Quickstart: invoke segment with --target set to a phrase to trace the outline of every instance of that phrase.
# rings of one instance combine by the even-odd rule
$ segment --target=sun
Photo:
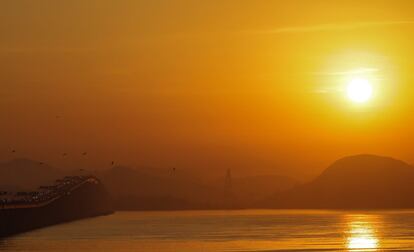
[[[360,78],[354,78],[348,83],[346,91],[347,91],[347,95],[350,100],[357,103],[364,103],[370,100],[372,96],[373,92],[373,89],[371,84],[369,80],[368,79]]]

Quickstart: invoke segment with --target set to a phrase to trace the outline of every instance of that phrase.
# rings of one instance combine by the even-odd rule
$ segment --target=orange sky
[[[0,3],[0,159],[12,158],[11,149],[18,150],[18,155],[46,161],[61,167],[76,165],[107,168],[112,160],[126,164],[190,168],[204,171],[212,169],[224,173],[225,168],[233,168],[236,174],[287,173],[297,177],[314,175],[337,158],[350,154],[369,153],[392,156],[414,163],[413,101],[412,70],[414,66],[414,1],[373,1],[243,1],[239,0],[213,1],[125,0],[121,1],[91,0],[53,1],[7,0]],[[348,101],[341,90],[356,70],[370,77],[375,84],[375,98],[367,104],[357,105]],[[71,158],[61,159],[62,152],[72,153]],[[83,151],[89,151],[87,159],[80,156]]]

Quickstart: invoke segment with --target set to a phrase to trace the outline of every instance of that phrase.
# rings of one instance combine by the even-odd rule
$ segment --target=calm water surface
[[[151,251],[163,252],[212,251],[344,251],[414,251],[414,211],[371,211],[367,212],[353,211],[340,211],[254,210],[244,210],[240,211],[189,211],[167,212],[119,212],[113,215],[68,223],[30,232],[0,241],[0,251],[136,251],[146,252]]]

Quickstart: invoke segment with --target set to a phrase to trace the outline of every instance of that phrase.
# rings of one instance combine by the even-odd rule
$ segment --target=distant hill
[[[225,196],[224,185],[224,179],[211,182],[201,182],[198,177],[188,172],[179,170],[170,170],[142,168],[134,168],[119,166],[103,171],[99,171],[97,175],[107,187],[112,194],[115,201],[115,205],[120,209],[147,209],[151,208],[160,209],[164,209],[219,208],[227,208],[229,204]],[[234,195],[234,201],[231,206],[237,208],[250,207],[255,207],[254,203],[269,197],[275,193],[284,190],[292,188],[296,183],[293,179],[282,176],[270,176],[256,176],[232,179],[232,192]]]
[[[311,182],[279,194],[272,197],[263,204],[267,207],[282,208],[382,208],[407,208],[414,207],[414,168],[406,163],[392,158],[372,155],[357,155],[338,160],[325,170],[321,175]]]
[[[215,188],[203,185],[192,179],[186,176],[181,176],[173,172],[167,173],[162,176],[149,173],[144,170],[120,166],[116,166],[111,169],[97,172],[97,176],[101,179],[111,193],[115,201],[115,204],[118,209],[148,209],[152,206],[158,209],[170,209],[209,208],[217,206],[219,203],[217,199],[220,194]]]
[[[296,183],[293,179],[281,176],[255,176],[232,179],[232,193],[234,197],[229,198],[225,191],[224,173],[222,180],[205,180],[193,171],[183,169],[169,168],[135,167],[115,166],[109,169],[95,171],[93,175],[97,176],[107,188],[114,201],[115,208],[119,210],[161,210],[196,209],[236,208],[257,207],[255,203],[269,197],[275,193],[292,188]],[[70,170],[60,170],[41,162],[27,159],[17,159],[0,164],[0,190],[34,190],[40,186],[52,184],[57,179],[69,175],[82,175],[90,171]]]
[[[235,196],[238,202],[241,207],[255,207],[255,203],[262,200],[270,197],[278,192],[285,191],[292,188],[299,183],[295,180],[287,176],[269,175],[263,175],[259,176],[252,176],[237,178],[233,178],[232,183],[232,189]],[[218,188],[223,187],[223,183],[217,183],[216,187]]]
[[[4,163],[0,163],[0,190],[32,190],[36,189],[40,185],[47,185],[53,182],[58,178],[63,177],[63,172],[46,164],[28,159],[15,159]]]

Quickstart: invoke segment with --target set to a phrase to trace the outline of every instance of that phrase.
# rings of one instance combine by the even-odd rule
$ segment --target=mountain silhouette
[[[206,185],[197,177],[183,169],[171,169],[173,168],[162,169],[147,167],[141,167],[133,168],[121,166],[114,166],[106,170],[96,170],[94,175],[98,177],[105,184],[113,199],[115,208],[119,210],[167,210],[213,208],[220,208],[223,204],[223,185]],[[30,191],[35,190],[42,185],[49,185],[54,183],[56,179],[71,175],[80,175],[79,169],[67,170],[59,170],[45,163],[24,158],[20,158],[9,161],[0,164],[0,191]]]
[[[266,207],[281,208],[336,208],[340,209],[365,208],[407,208],[414,207],[414,167],[413,167],[402,161],[391,158],[372,155],[358,155],[340,159],[327,168],[322,174],[310,183],[296,187],[292,189],[276,195],[265,202]]]
[[[201,208],[209,208],[218,205],[217,199],[221,192],[212,187],[201,184],[198,181],[186,176],[179,176],[168,172],[163,176],[150,173],[145,170],[121,166],[116,166],[106,170],[97,172],[97,176],[103,181],[112,195],[117,209],[123,209],[128,210],[137,209],[178,209]]]
[[[45,185],[53,183],[57,179],[63,176],[63,172],[59,170],[41,162],[23,158],[19,158],[4,163],[0,163],[0,189],[5,190],[32,190],[36,189],[39,185]]]
[[[238,201],[238,205],[242,207],[255,207],[254,203],[266,198],[270,197],[278,192],[285,191],[292,188],[298,184],[298,182],[290,177],[277,175],[262,175],[258,176],[237,177],[232,179],[232,189],[234,194]],[[220,188],[220,183],[217,183],[215,187]]]

